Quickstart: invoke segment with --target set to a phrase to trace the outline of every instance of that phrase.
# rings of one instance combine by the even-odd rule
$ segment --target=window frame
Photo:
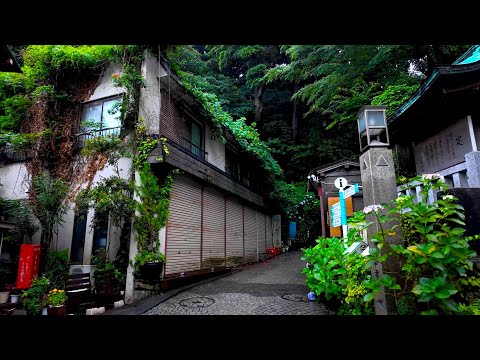
[[[88,106],[94,106],[101,103],[101,109],[100,113],[101,115],[100,120],[100,124],[103,124],[103,114],[104,104],[109,101],[113,100],[117,98],[121,102],[125,93],[123,92],[121,93],[112,95],[97,99],[81,103],[81,107],[79,113],[78,121],[78,125],[79,133],[83,134],[84,133],[88,133],[97,132],[101,134],[104,129],[111,129],[102,126],[97,131],[93,131],[90,129],[86,129],[82,127],[82,122],[86,120],[82,120],[84,109]],[[119,128],[123,127],[122,126],[122,122],[120,118],[120,123]]]

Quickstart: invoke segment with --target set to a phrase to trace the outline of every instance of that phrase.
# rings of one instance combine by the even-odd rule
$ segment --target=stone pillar
[[[480,188],[480,151],[473,151],[464,155],[465,157],[467,169],[468,183],[469,187],[474,188]]]
[[[376,204],[388,203],[397,197],[397,190],[392,152],[389,148],[372,148],[360,156],[360,162],[362,183],[363,197],[365,206]],[[393,297],[385,294],[383,287],[382,290],[374,299],[375,305],[375,314],[382,315],[394,314],[397,312],[395,302]],[[400,270],[400,263],[398,259],[390,256],[389,260],[384,263],[382,268],[382,264],[376,264],[372,269],[372,276],[379,278],[384,272],[395,278]],[[371,213],[367,215],[367,220],[375,223],[368,228],[367,235],[372,235],[379,231],[375,214]],[[403,240],[398,236],[386,236],[386,242],[394,244],[399,244]],[[382,225],[384,230],[388,229],[395,225],[392,221]],[[375,248],[375,243],[368,241],[371,249]],[[378,214],[385,214],[387,210],[383,209]]]
[[[129,264],[127,270],[126,280],[125,295],[124,300],[126,304],[131,304],[134,300],[134,295],[135,281],[133,271],[134,269],[130,263],[130,261],[134,261],[134,259],[137,254],[137,248],[136,233],[133,227],[134,218],[132,221],[132,226],[130,242],[129,253]],[[138,171],[135,171],[135,182],[136,186],[140,186],[140,177]],[[136,202],[140,200],[137,193],[135,192],[133,197]]]

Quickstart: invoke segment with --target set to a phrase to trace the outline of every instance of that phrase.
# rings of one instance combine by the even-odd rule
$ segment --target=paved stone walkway
[[[322,304],[308,301],[307,294],[309,290],[304,281],[305,277],[301,271],[304,266],[305,262],[301,260],[301,251],[295,251],[282,254],[265,262],[251,265],[234,274],[197,286],[178,294],[161,303],[143,314],[148,315],[250,315],[328,315],[333,314]]]

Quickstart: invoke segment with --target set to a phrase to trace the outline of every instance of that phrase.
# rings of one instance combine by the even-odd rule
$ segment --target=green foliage
[[[59,306],[64,305],[67,300],[67,296],[64,290],[60,289],[54,288],[47,294],[46,299],[47,304],[53,306]]]
[[[64,181],[58,178],[53,180],[48,174],[40,174],[32,178],[32,190],[35,194],[35,201],[33,204],[33,210],[40,223],[42,230],[42,241],[48,249],[50,244],[53,234],[64,221],[63,216],[67,210],[67,206],[64,201],[68,193],[69,187]]]
[[[385,286],[386,292],[395,298],[398,314],[456,314],[461,312],[459,304],[466,301],[466,294],[463,288],[467,272],[472,270],[472,263],[470,259],[477,254],[469,248],[468,239],[464,238],[465,228],[463,207],[456,203],[456,198],[451,195],[446,195],[432,204],[427,204],[428,189],[443,190],[447,185],[436,175],[424,175],[411,179],[414,183],[423,185],[422,202],[414,202],[414,196],[402,196],[387,204],[384,214],[374,210],[372,213],[380,227],[380,232],[371,235],[371,241],[376,242],[377,249],[372,249],[367,259],[370,267],[376,262],[382,263],[395,257],[401,261],[401,273],[394,279],[385,274],[378,278],[373,277],[362,285],[372,290],[365,295],[365,300],[369,302],[380,289],[381,285]],[[387,241],[388,237],[396,234],[403,238],[403,244],[393,245]],[[398,224],[388,229],[383,229],[382,224],[393,220]],[[367,227],[373,223],[365,223]]]
[[[89,68],[100,67],[106,65],[117,57],[121,52],[121,46],[99,45],[94,46],[88,45],[77,46],[73,45],[32,45],[27,47],[23,57],[24,61],[24,66],[22,70],[28,77],[40,80],[46,80],[51,76],[53,72],[63,70],[77,70],[83,68]]]
[[[165,257],[163,253],[158,252],[158,249],[153,252],[146,249],[143,249],[135,256],[134,261],[134,273],[138,275],[140,267],[146,264],[147,263],[161,263],[165,262]]]
[[[320,301],[326,301],[329,305],[337,310],[340,314],[361,315],[370,314],[374,311],[372,304],[363,302],[363,296],[367,291],[361,282],[370,279],[370,274],[366,267],[366,262],[362,255],[345,253],[345,247],[342,239],[334,238],[318,238],[316,247],[304,249],[304,253],[302,260],[308,260],[308,266],[302,270],[306,275],[306,285],[316,294]]]
[[[387,117],[392,115],[419,87],[418,85],[413,85],[401,84],[399,85],[391,85],[386,88],[384,92],[374,97],[371,102],[372,105],[386,105],[386,113]]]
[[[107,261],[107,257],[105,249],[99,249],[96,255],[92,255],[91,260],[91,264],[94,265],[94,277],[96,274],[100,274],[107,271],[113,271],[114,277],[116,279],[118,286],[125,286],[126,278],[126,273],[120,269],[116,267],[114,263]]]
[[[50,288],[50,282],[48,278],[44,277],[35,277],[32,281],[31,287],[24,291],[21,296],[24,307],[28,315],[39,315],[43,307],[47,305],[46,296]]]
[[[81,209],[94,208],[93,226],[103,223],[110,218],[112,222],[115,226],[121,226],[123,222],[131,218],[134,212],[135,204],[132,198],[132,185],[118,176],[114,175],[98,182],[95,187],[82,190],[76,198],[77,208]]]
[[[139,171],[140,183],[137,187],[137,193],[139,200],[136,204],[136,212],[134,222],[134,228],[137,234],[137,242],[139,250],[145,249],[156,252],[159,248],[158,235],[160,229],[165,226],[169,213],[168,209],[170,200],[169,196],[173,183],[173,179],[172,175],[168,175],[162,187],[158,182],[158,178],[152,172],[149,163],[144,163],[143,168]]]
[[[20,200],[16,199],[12,200],[7,200],[0,198],[0,215],[10,217],[17,224],[16,228],[10,230],[10,232],[21,244],[23,241],[25,236],[30,239],[38,229],[38,225],[31,206],[26,200]]]
[[[103,136],[95,136],[90,139],[85,139],[85,145],[81,151],[81,155],[86,157],[89,156],[93,156],[94,157],[102,154],[107,157],[107,160],[110,165],[116,165],[118,161],[122,156],[129,157],[130,155],[127,144],[117,135],[110,134]]]
[[[60,251],[47,251],[47,262],[44,275],[50,282],[50,287],[56,289],[65,289],[65,283],[68,278],[69,272],[69,257],[68,248]]]
[[[178,53],[181,51],[178,47],[168,53],[168,58],[172,63],[172,67],[182,80],[182,84],[202,105],[204,110],[212,119],[221,134],[223,126],[231,132],[244,150],[260,159],[264,168],[271,173],[279,176],[282,172],[281,168],[272,156],[270,150],[266,144],[261,140],[255,123],[248,125],[245,117],[241,117],[235,120],[228,112],[223,109],[222,102],[205,80],[202,73],[197,73],[186,71],[179,66],[176,61],[179,57]],[[225,142],[223,135],[221,140]]]
[[[147,160],[149,155],[153,149],[157,147],[159,141],[156,139],[152,139],[154,138],[147,137],[147,138],[139,143],[137,147],[137,154],[134,160],[134,164],[135,168],[140,169]]]

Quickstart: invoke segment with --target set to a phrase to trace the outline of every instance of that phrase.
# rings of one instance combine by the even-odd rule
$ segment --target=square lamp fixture
[[[378,105],[365,105],[357,112],[357,120],[359,136],[360,149],[362,152],[371,147],[385,147],[389,146],[389,138],[386,120],[386,106]]]

